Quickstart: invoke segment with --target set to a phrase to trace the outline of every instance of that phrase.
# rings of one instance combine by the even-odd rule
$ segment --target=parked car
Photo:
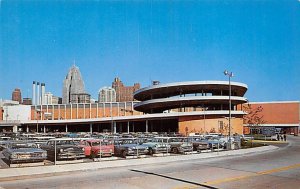
[[[211,149],[224,148],[225,148],[228,141],[228,139],[223,137],[222,138],[218,137],[214,137],[210,138],[205,140],[203,140],[209,144],[209,148]]]
[[[4,150],[4,149],[8,148],[8,147],[11,142],[11,141],[6,140],[4,141],[0,141],[0,151]]]
[[[170,152],[171,148],[170,144],[164,143],[159,140],[155,139],[156,138],[150,139],[151,138],[146,138],[145,142],[143,142],[143,146],[144,145],[148,146],[148,152],[149,150],[148,154],[151,155],[159,153],[166,153]]]
[[[205,141],[203,137],[199,137],[193,136],[194,137],[189,137],[189,141],[192,143],[193,147],[193,151],[204,150],[209,149],[209,145],[207,141]]]
[[[205,150],[209,149],[209,145],[208,142],[205,141],[201,141],[199,145],[197,146],[196,151],[200,153],[204,150]]]
[[[79,141],[76,141],[71,138],[58,138],[56,139],[52,139],[47,142],[47,144],[41,145],[41,148],[47,151],[48,157],[48,159],[53,161],[55,158],[55,148],[56,150],[56,160],[65,160],[76,159],[80,159],[85,157],[84,148],[79,146]]]
[[[254,137],[250,135],[241,135],[242,136],[240,137],[246,141],[250,140],[254,140]]]
[[[4,149],[2,153],[3,153],[4,157],[7,159],[10,164],[17,163],[21,163],[38,162],[42,162],[47,159],[47,153],[46,151],[39,148],[37,146],[35,143],[29,143],[15,142],[11,142],[6,149]]]
[[[85,156],[93,158],[100,156],[103,157],[110,157],[114,155],[114,146],[113,142],[109,140],[97,139],[89,139],[91,140],[81,141],[80,142],[79,146],[83,147],[84,148]]]
[[[180,153],[191,152],[193,151],[193,144],[187,139],[189,138],[183,137],[155,137],[155,139],[161,141],[161,142],[169,144],[171,149],[171,152],[176,154]]]
[[[126,158],[127,155],[143,155],[148,153],[149,152],[148,147],[147,145],[144,145],[140,143],[138,143],[138,140],[134,138],[124,138],[113,141],[115,142],[114,151],[116,156],[120,156],[124,158]]]

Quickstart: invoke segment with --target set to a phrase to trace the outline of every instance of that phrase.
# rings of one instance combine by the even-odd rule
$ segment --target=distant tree
[[[219,132],[223,134],[228,135],[229,129],[229,124],[223,123],[223,129]],[[231,128],[232,130],[232,125]]]
[[[216,132],[215,128],[211,128],[210,133],[216,133]]]
[[[244,107],[244,111],[247,113],[243,118],[244,124],[246,124],[251,128],[253,128],[260,129],[261,125],[265,123],[267,122],[263,119],[263,115],[259,114],[263,111],[263,107],[259,106],[256,108],[254,108],[250,105],[252,104],[248,104]]]

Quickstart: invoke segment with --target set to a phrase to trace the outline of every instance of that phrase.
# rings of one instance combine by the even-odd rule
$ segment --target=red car
[[[113,156],[114,152],[114,145],[112,141],[106,140],[95,139],[91,139],[89,140],[81,141],[80,144],[80,146],[84,148],[85,154],[87,156],[92,158],[99,157],[100,157],[101,154],[101,157],[109,157]]]

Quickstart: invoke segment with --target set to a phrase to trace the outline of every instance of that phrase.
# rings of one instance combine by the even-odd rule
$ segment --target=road
[[[92,171],[85,171],[49,177],[33,178],[22,180],[1,182],[0,186],[4,188],[40,188],[120,188],[124,189],[157,188],[183,189],[192,188],[249,188],[253,189],[256,188],[300,188],[300,137],[288,136],[289,145],[278,149],[278,150],[269,152],[244,156],[225,157],[202,160],[185,161],[162,164],[153,164],[145,166],[139,166],[115,168],[104,169]]]

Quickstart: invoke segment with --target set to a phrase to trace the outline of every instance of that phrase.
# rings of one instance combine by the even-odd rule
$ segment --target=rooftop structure
[[[134,106],[135,110],[140,111],[147,113],[160,113],[167,110],[171,110],[178,109],[178,111],[182,111],[182,109],[191,108],[205,108],[208,110],[229,110],[229,86],[228,82],[224,81],[192,81],[188,82],[181,82],[164,84],[154,85],[139,90],[134,93],[134,98],[141,101]],[[231,95],[232,105],[231,109],[235,109],[237,105],[247,102],[247,99],[243,97],[247,89],[247,85],[241,83],[233,82],[231,83],[232,91]]]
[[[63,82],[63,86],[62,101],[63,104],[70,104],[72,100],[72,95],[85,93],[84,84],[79,68],[74,65],[70,68],[70,69]]]

